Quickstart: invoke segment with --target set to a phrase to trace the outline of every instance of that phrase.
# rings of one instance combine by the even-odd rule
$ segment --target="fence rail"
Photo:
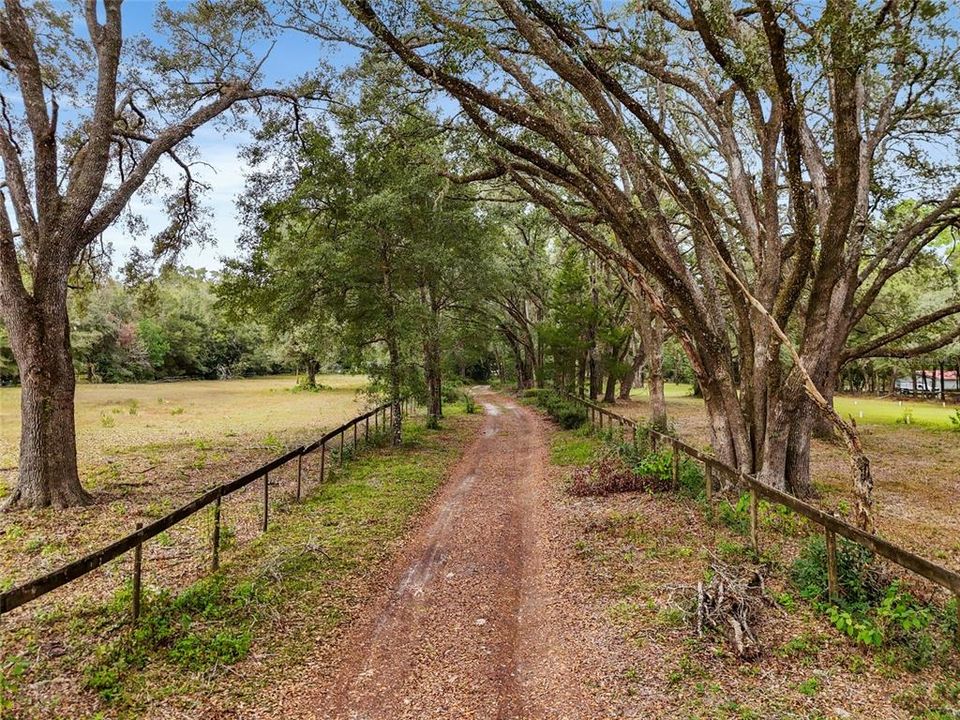
[[[875,535],[864,531],[810,504],[759,481],[753,476],[740,471],[674,437],[650,428],[643,428],[650,438],[651,445],[655,450],[659,444],[670,445],[672,449],[672,468],[674,484],[678,483],[679,459],[681,453],[704,464],[704,475],[707,500],[711,507],[714,495],[713,476],[720,472],[750,490],[750,535],[754,551],[759,553],[758,508],[758,497],[782,505],[824,528],[827,550],[829,593],[834,598],[839,592],[836,569],[836,534],[864,547],[902,567],[949,590],[957,599],[957,638],[960,643],[960,574]],[[608,429],[616,424],[623,430],[630,428],[635,443],[640,424],[580,397],[565,393],[565,397],[587,408],[590,422],[602,428],[606,417]]]
[[[59,568],[0,594],[0,616],[81,577],[132,550],[139,558],[144,543],[211,504],[215,505],[212,539],[212,570],[219,567],[220,533],[220,505],[223,498],[248,486],[263,477],[263,503],[262,530],[267,530],[269,519],[269,473],[297,459],[297,475],[296,498],[300,500],[302,487],[302,457],[320,449],[321,455],[319,482],[325,480],[327,444],[339,438],[339,459],[342,465],[345,434],[353,430],[352,448],[357,448],[359,424],[363,423],[364,441],[369,439],[371,418],[374,422],[374,431],[386,429],[392,425],[393,405],[386,403],[352,419],[328,432],[312,443],[295,448],[241,476],[212,488],[193,500],[157,520],[110,544]],[[135,563],[133,605],[135,619],[139,612],[140,563]],[[412,399],[405,399],[400,402],[401,414],[413,412],[414,407]]]

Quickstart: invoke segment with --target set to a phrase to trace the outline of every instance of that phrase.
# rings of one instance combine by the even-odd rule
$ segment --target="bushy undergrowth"
[[[836,628],[860,645],[884,651],[889,662],[902,664],[908,670],[917,671],[949,656],[951,640],[955,631],[955,609],[938,607],[920,601],[898,580],[892,580],[886,575],[870,550],[843,538],[838,538],[836,558],[839,597],[831,600],[828,595],[826,540],[818,534],[808,540],[792,567],[791,579],[803,597],[811,601],[816,609],[824,614]]]
[[[652,451],[645,439],[645,434],[639,433],[636,445],[631,441],[617,441],[608,446],[608,451],[593,462],[575,472],[569,490],[572,495],[605,495],[617,492],[638,491],[664,492],[674,490],[685,496],[698,497],[704,492],[702,472],[697,464],[686,458],[681,459],[679,467],[679,484],[674,486],[672,450]]]
[[[528,389],[522,394],[526,398],[531,398],[537,406],[546,411],[555,422],[565,429],[574,429],[580,427],[587,419],[586,410],[578,404],[563,397],[551,389]]]
[[[885,583],[872,551],[844,538],[838,538],[836,554],[839,590],[844,604],[851,606],[869,605],[875,603],[883,596]],[[827,600],[828,588],[827,555],[825,538],[821,535],[815,535],[809,539],[802,549],[791,570],[791,578],[803,597],[812,601]]]
[[[574,471],[568,491],[573,496],[602,496],[622,492],[669,489],[670,483],[669,477],[665,480],[655,473],[640,474],[615,452],[608,452],[596,460]]]
[[[312,385],[305,382],[299,382],[288,390],[292,393],[301,393],[305,392],[316,393],[325,392],[333,390],[332,386],[321,383],[316,383]]]

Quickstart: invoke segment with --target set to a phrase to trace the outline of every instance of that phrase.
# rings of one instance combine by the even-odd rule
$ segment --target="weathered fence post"
[[[758,527],[758,502],[756,489],[751,485],[750,492],[750,503],[749,510],[751,543],[755,554],[759,556]]]
[[[263,494],[263,508],[262,527],[262,531],[266,532],[268,528],[269,500],[269,473],[264,473]]]
[[[344,443],[344,436],[345,430],[341,430],[339,435],[340,441],[340,445],[338,461],[339,466],[342,467],[343,463]]]
[[[358,435],[357,424],[356,420],[353,424],[353,441],[352,450],[355,455],[356,452]]]
[[[326,447],[325,440],[321,442],[320,453],[321,451],[320,462],[320,482],[322,483],[324,480],[325,465]]]
[[[654,453],[658,452],[658,434],[655,430],[649,429],[648,432],[648,436],[650,443],[651,451]]]
[[[635,450],[638,443],[638,436],[636,423],[631,426],[632,430],[632,443]]]
[[[134,550],[133,586],[132,597],[132,606],[133,620],[135,621],[139,618],[141,610],[142,565],[142,541],[138,540]],[[142,522],[136,522],[136,530],[139,532],[143,527]]]
[[[369,444],[369,414],[365,418],[365,428],[364,439],[365,445]]]
[[[837,564],[836,538],[835,532],[828,528],[825,528],[826,553],[827,557],[828,592],[828,596],[831,601],[836,601],[839,595]]]
[[[302,460],[303,454],[298,455],[297,464],[297,472],[296,493],[296,497],[297,501],[301,500],[302,484]]]
[[[219,569],[219,559],[221,524],[221,497],[219,494],[214,501],[213,518],[212,545],[212,553],[211,566],[213,573]]]
[[[680,459],[679,442],[675,437],[672,441],[672,452],[671,463],[672,481],[674,490],[679,489],[680,472],[679,467]]]

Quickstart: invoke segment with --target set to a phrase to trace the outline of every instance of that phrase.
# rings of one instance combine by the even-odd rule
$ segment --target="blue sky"
[[[221,257],[236,255],[241,226],[235,205],[236,198],[242,192],[248,167],[239,155],[241,147],[251,139],[247,132],[224,133],[215,123],[200,129],[193,138],[193,144],[200,149],[199,160],[211,167],[200,165],[195,168],[196,177],[212,187],[204,196],[204,203],[210,211],[210,235],[216,239],[216,245],[192,246],[183,253],[182,260],[185,264],[212,269],[219,268]],[[315,68],[320,60],[325,60],[337,67],[342,67],[354,61],[358,52],[348,47],[333,47],[300,33],[289,31],[280,37],[263,68],[269,83],[281,84]],[[141,192],[129,203],[132,211],[143,216],[149,228],[144,237],[131,238],[120,223],[105,232],[105,239],[114,246],[114,267],[121,267],[132,246],[149,244],[149,236],[165,227],[166,219],[161,203],[153,204]],[[123,6],[124,33],[126,37],[142,34],[153,35],[152,24],[157,3],[153,0],[127,0]],[[167,4],[177,7],[188,3],[174,1]]]

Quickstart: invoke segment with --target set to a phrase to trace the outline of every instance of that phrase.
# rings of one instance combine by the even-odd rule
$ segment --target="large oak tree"
[[[149,182],[155,192],[161,159],[182,178],[167,199],[173,223],[154,239],[155,251],[171,251],[183,244],[198,215],[191,156],[181,146],[198,128],[230,111],[236,104],[280,94],[260,87],[262,58],[252,55],[260,30],[268,25],[258,2],[201,0],[176,11],[160,4],[157,10],[158,42],[123,37],[122,0],[85,0],[60,13],[52,3],[4,0],[0,15],[0,154],[4,170],[0,206],[0,311],[20,373],[22,388],[22,425],[18,482],[7,502],[7,507],[69,506],[90,501],[78,478],[74,418],[74,378],[67,311],[68,280],[97,238],[121,216],[134,194]]]
[[[584,244],[630,273],[691,359],[709,414],[714,447],[723,460],[793,492],[809,494],[809,441],[817,409],[810,396],[829,396],[851,331],[889,281],[924,253],[942,229],[960,223],[960,192],[956,164],[958,85],[956,32],[944,4],[929,2],[829,0],[819,3],[755,1],[653,0],[616,4],[499,0],[489,3],[425,0],[400,5],[342,0],[354,17],[416,72],[458,99],[467,118],[488,141],[488,162],[472,178],[510,177]],[[883,339],[903,343],[919,327],[946,320],[942,342],[956,336],[956,301],[889,331]],[[891,214],[907,197],[914,199],[911,213]],[[861,506],[861,525],[870,522]]]

